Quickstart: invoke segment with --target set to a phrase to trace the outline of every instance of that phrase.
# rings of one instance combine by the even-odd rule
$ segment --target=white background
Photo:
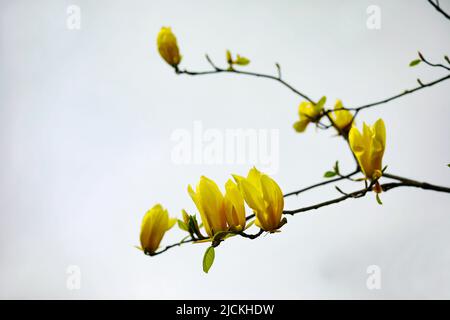
[[[171,216],[179,216],[183,207],[193,214],[196,210],[186,191],[187,184],[195,184],[202,173],[223,184],[231,173],[245,174],[251,165],[175,165],[171,160],[171,133],[177,129],[192,129],[194,120],[201,120],[205,128],[228,129],[232,128],[280,129],[279,172],[274,176],[285,193],[319,181],[336,160],[340,160],[342,172],[350,172],[355,165],[344,143],[330,131],[317,131],[310,127],[305,134],[297,134],[292,128],[300,98],[274,81],[235,75],[217,75],[201,77],[176,76],[156,51],[156,36],[161,26],[171,26],[176,33],[183,56],[182,67],[198,70],[210,68],[203,57],[207,51],[218,64],[224,65],[226,48],[252,59],[246,70],[275,73],[274,62],[280,62],[285,79],[315,99],[326,94],[331,104],[339,97],[350,107],[382,99],[417,85],[416,77],[428,82],[444,75],[442,71],[423,66],[407,67],[419,49],[433,62],[450,53],[448,38],[450,23],[425,1],[112,1],[0,1],[0,209],[0,298],[190,298],[450,298],[450,195],[405,188],[382,194],[383,206],[379,206],[372,195],[292,217],[280,233],[252,241],[235,238],[216,249],[216,261],[209,274],[202,273],[201,260],[206,245],[187,245],[151,259],[132,247],[139,244],[139,226],[145,211],[158,201],[168,208]],[[449,82],[443,83],[359,114],[358,124],[384,118],[387,129],[387,147],[384,160],[392,173],[449,186]],[[286,209],[297,208],[338,196],[332,185],[286,201]],[[382,269],[382,290],[367,290],[367,267],[376,264]],[[66,29],[66,8],[73,3],[81,8],[81,30]],[[70,264],[81,267],[81,290],[66,289],[66,269]],[[381,8],[381,30],[366,29],[367,7],[374,4]],[[181,238],[184,234],[175,227],[162,242],[168,244]],[[342,188],[349,191],[363,187],[359,184],[343,183]],[[450,2],[440,1],[449,12]]]

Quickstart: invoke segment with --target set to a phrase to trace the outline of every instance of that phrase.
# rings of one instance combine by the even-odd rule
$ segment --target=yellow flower
[[[362,135],[356,127],[352,127],[349,133],[349,142],[352,150],[357,159],[362,171],[367,179],[373,180],[382,176],[382,158],[385,150],[386,138],[386,134],[385,125],[382,119],[378,119],[372,127],[370,127],[364,123],[363,126],[363,130]]]
[[[167,210],[163,208],[160,204],[157,204],[151,208],[145,215],[142,222],[140,235],[141,249],[145,252],[151,254],[155,253],[158,248],[161,241],[166,231],[173,227],[176,221],[176,218],[169,218]]]
[[[182,57],[181,57],[177,43],[177,40],[175,36],[172,32],[170,27],[162,27],[159,33],[157,38],[157,42],[158,50],[161,56],[167,63],[176,68],[180,62]]]
[[[310,122],[317,122],[320,118],[324,105],[326,101],[326,97],[324,95],[317,104],[311,102],[305,101],[300,103],[299,108],[299,116],[300,120],[294,123],[293,128],[298,132],[304,132],[306,128]]]
[[[246,202],[254,211],[256,218],[255,222],[257,226],[266,231],[271,232],[275,231],[281,227],[281,219],[284,206],[284,200],[282,192],[280,188],[276,182],[268,176],[259,172],[256,168],[252,168],[249,172],[247,178],[235,175],[233,176],[237,182]]]
[[[330,116],[334,125],[338,131],[340,133],[346,136],[351,128],[353,117],[352,113],[343,107],[342,102],[341,100],[337,100],[334,108],[334,112],[330,114]]]
[[[241,231],[245,228],[246,220],[244,203],[244,199],[237,186],[232,180],[228,180],[225,186],[226,191],[224,199],[224,207],[227,221],[230,229],[234,231]]]
[[[194,192],[193,188],[189,185],[187,190],[199,211],[204,227],[207,233],[211,237],[218,232],[223,231],[227,231],[228,228],[227,223],[224,205],[224,198],[216,183],[212,180],[204,176],[202,176]]]

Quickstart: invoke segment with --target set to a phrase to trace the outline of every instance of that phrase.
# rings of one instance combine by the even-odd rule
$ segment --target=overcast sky
[[[373,195],[291,217],[281,232],[252,241],[234,237],[217,248],[215,264],[207,275],[202,272],[201,265],[205,244],[187,245],[150,259],[138,251],[140,222],[145,212],[158,201],[168,208],[171,215],[180,217],[182,207],[194,214],[196,210],[186,191],[188,184],[195,184],[203,174],[223,185],[233,172],[244,175],[257,162],[247,158],[243,163],[208,164],[203,161],[180,164],[173,160],[174,132],[194,133],[196,123],[202,126],[201,133],[212,132],[222,137],[239,129],[266,133],[275,140],[269,142],[273,176],[285,193],[318,182],[337,159],[344,173],[355,169],[347,146],[331,131],[318,131],[311,127],[302,135],[292,130],[301,98],[274,81],[228,74],[199,77],[177,76],[156,51],[156,36],[161,26],[171,26],[177,36],[183,58],[181,67],[196,70],[209,69],[203,54],[208,53],[217,64],[224,66],[226,48],[252,59],[246,70],[276,74],[275,62],[280,63],[284,79],[316,100],[326,94],[330,107],[338,97],[348,106],[356,106],[385,98],[417,85],[417,77],[426,82],[442,77],[445,72],[421,65],[410,69],[407,63],[416,58],[418,49],[433,62],[450,53],[450,22],[424,1],[236,1],[105,1],[20,1],[0,1],[0,229],[0,298],[108,298],[183,299],[206,298],[264,299],[343,298],[450,298],[450,195],[405,188],[382,194],[383,206],[377,204]],[[450,185],[449,115],[449,81],[358,114],[358,125],[383,117],[388,132],[384,162],[392,173],[443,185]],[[285,208],[290,210],[339,196],[332,185],[286,200]],[[369,290],[366,285],[368,267],[374,265],[381,269],[381,289]],[[81,29],[68,29],[68,6],[75,5],[81,10]],[[380,30],[367,28],[368,6],[376,5],[381,14]],[[81,271],[81,288],[73,290],[67,285],[70,270]],[[183,232],[175,228],[162,241],[167,245],[184,237]],[[363,183],[342,183],[341,188],[348,191],[360,189]],[[440,2],[450,12],[450,1]]]

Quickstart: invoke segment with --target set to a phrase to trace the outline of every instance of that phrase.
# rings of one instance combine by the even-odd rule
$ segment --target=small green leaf
[[[421,61],[420,59],[414,59],[416,60],[412,60],[409,64],[410,67],[413,67],[419,64]]]
[[[177,221],[178,225],[178,226],[181,230],[189,232],[189,229],[187,225],[182,221],[178,219]]]
[[[333,168],[335,173],[338,174],[340,174],[339,163],[339,161],[336,161],[335,164],[334,168]]]
[[[214,261],[215,257],[215,252],[214,247],[211,246],[210,248],[209,246],[205,252],[203,259],[203,270],[206,274],[209,271]]]
[[[450,164],[448,164],[447,165],[450,169]]]
[[[450,60],[448,56],[446,54],[444,57],[448,64],[449,63],[450,65]]]
[[[247,224],[245,227],[245,231],[246,230],[252,226],[255,222],[257,220],[253,220],[248,223]]]
[[[324,177],[327,178],[331,178],[335,176],[336,176],[336,172],[331,171],[327,171],[326,173],[325,171]]]
[[[226,53],[226,55],[227,62],[230,66],[233,62],[232,59],[232,56],[230,50],[227,50]]]
[[[380,198],[378,192],[376,195],[376,200],[379,205],[382,205],[383,204]]]

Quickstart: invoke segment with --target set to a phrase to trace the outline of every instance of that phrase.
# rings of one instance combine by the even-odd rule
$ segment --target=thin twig
[[[372,107],[386,103],[404,96],[428,87],[430,87],[434,85],[444,81],[448,79],[450,79],[450,74],[446,76],[436,80],[429,83],[423,83],[423,85],[421,85],[412,89],[407,90],[402,93],[396,95],[386,99],[379,101],[371,103],[357,107],[351,108],[347,108],[348,110],[355,111],[359,112],[359,111]]]
[[[233,69],[226,69],[220,68],[214,64],[207,54],[206,58],[211,66],[215,69],[207,71],[202,71],[196,72],[198,71],[179,70],[177,69],[175,70],[177,74],[185,74],[193,76],[199,75],[203,75],[223,73],[230,73],[246,75],[264,78],[271,79],[276,81],[280,83],[298,95],[310,102],[316,104],[313,100],[305,94],[301,92],[285,81],[281,77],[281,73],[275,76],[268,74],[259,73],[246,71],[242,71]]]
[[[402,184],[397,186],[405,186],[415,187],[427,190],[434,190],[434,191],[450,193],[450,188],[441,186],[434,185],[426,182],[420,182],[409,178],[405,178],[397,175],[387,173],[383,173],[383,177],[384,177],[400,181],[401,183]],[[385,187],[389,189],[393,189],[394,184],[396,188],[397,184],[394,183],[390,183],[392,184],[385,184]]]
[[[282,213],[289,215],[293,215],[299,213],[318,209],[322,207],[330,205],[341,202],[350,198],[359,198],[364,196],[368,192],[372,192],[373,183],[366,188],[344,195],[338,198],[333,199],[313,205],[293,210],[286,210]],[[390,183],[382,184],[381,187],[383,191],[387,191],[399,187],[413,187],[441,192],[450,193],[450,188],[412,180],[407,178],[407,182]]]
[[[442,68],[448,71],[450,71],[450,67],[445,66],[445,65],[438,63],[433,63],[429,61],[419,52],[420,59],[426,64],[433,67],[437,67]]]
[[[152,254],[148,253],[145,254],[148,254],[150,256],[155,256],[161,254],[174,247],[181,246],[182,244],[194,242],[196,240],[191,238],[192,239],[185,240],[175,243],[171,245],[166,246],[165,248],[159,251]]]
[[[262,229],[260,229],[258,233],[254,234],[247,234],[243,232],[239,233],[239,235],[245,238],[252,239],[252,240],[257,238],[258,237],[263,234],[264,230]]]
[[[226,73],[239,74],[264,78],[274,80],[280,83],[301,97],[314,104],[316,103],[311,98],[288,83],[281,78],[281,72],[277,76],[253,72],[243,71],[232,69],[223,69],[214,64],[208,55],[205,56],[207,60],[214,70],[202,71],[192,71],[175,69],[176,74],[184,74],[192,76],[216,74],[221,73]],[[350,111],[356,111],[354,117],[355,119],[360,111],[369,108],[389,102],[422,89],[433,86],[450,78],[450,74],[429,83],[422,83],[417,87],[410,89],[391,97],[375,102],[356,107],[346,109]],[[321,129],[327,129],[334,126],[332,125],[328,126],[320,123]],[[334,110],[328,109],[330,110],[324,110],[323,115],[326,116]]]
[[[356,174],[361,170],[358,169],[346,175],[343,175],[333,179],[323,181],[312,185],[301,189],[296,191],[291,192],[284,195],[285,198],[293,195],[297,195],[306,191],[325,185],[335,182],[350,178],[351,177]]]
[[[450,15],[440,8],[440,6],[438,2],[434,3],[432,0],[428,0],[428,1],[434,8],[448,19],[450,20]]]

